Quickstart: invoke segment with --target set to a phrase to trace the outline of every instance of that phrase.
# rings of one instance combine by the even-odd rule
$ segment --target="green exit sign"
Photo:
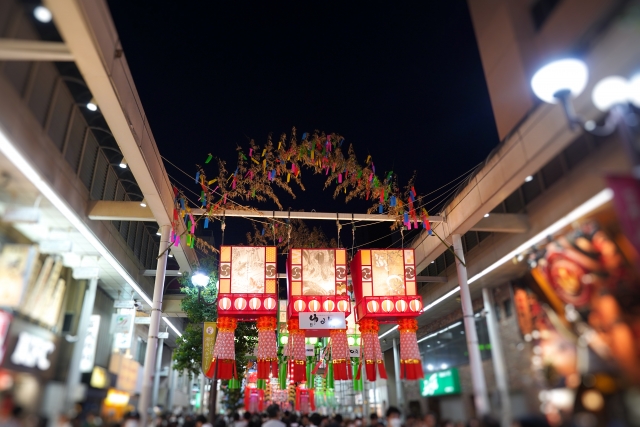
[[[420,387],[421,395],[425,397],[432,396],[436,396],[456,394],[460,393],[461,389],[458,370],[455,368],[445,370],[426,374],[425,379],[420,380]]]

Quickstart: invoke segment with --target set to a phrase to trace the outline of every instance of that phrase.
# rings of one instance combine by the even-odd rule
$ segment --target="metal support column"
[[[160,226],[161,236],[160,241],[159,256],[157,264],[157,272],[154,289],[151,315],[144,366],[142,388],[139,401],[138,408],[141,418],[141,426],[146,426],[149,412],[152,392],[152,378],[155,371],[156,352],[158,343],[158,337],[160,322],[167,258],[169,243],[170,225]]]
[[[75,342],[68,371],[66,389],[66,400],[65,407],[67,411],[72,410],[75,403],[76,391],[80,383],[81,379],[80,365],[86,337],[94,307],[97,288],[98,278],[95,277],[88,280],[82,306],[76,335],[77,341]]]
[[[497,317],[494,310],[495,304],[493,294],[489,288],[483,288],[482,292],[483,294],[484,307],[491,347],[492,358],[496,382],[500,397],[500,403],[501,423],[502,427],[509,427],[512,421],[511,416],[511,405],[508,386],[508,378],[502,343],[498,328]]]
[[[168,393],[167,400],[166,411],[173,413],[173,409],[174,391],[177,384],[177,377],[176,379],[177,372],[172,368],[172,364],[170,362],[169,366],[168,379]]]
[[[453,246],[456,257],[456,265],[458,278],[460,289],[460,295],[468,350],[475,407],[478,417],[489,414],[490,410],[487,389],[482,364],[472,304],[467,278],[467,271],[464,262],[464,256],[460,234],[453,234]]]
[[[396,389],[396,403],[398,408],[402,411],[403,407],[402,402],[402,384],[400,380],[400,359],[398,341],[394,338],[393,343],[394,365]]]
[[[161,364],[162,364],[163,349],[164,343],[164,339],[159,339],[157,353],[156,368],[153,381],[152,408],[158,406],[158,400],[160,377],[162,368]]]

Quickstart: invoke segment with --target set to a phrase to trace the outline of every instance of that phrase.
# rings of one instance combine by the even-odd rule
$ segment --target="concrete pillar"
[[[502,427],[507,427],[511,426],[512,419],[510,398],[508,384],[508,377],[502,343],[498,327],[497,317],[494,309],[495,305],[493,294],[490,289],[484,287],[483,291],[484,309],[486,314],[486,318],[491,346],[492,358],[496,380],[496,384],[500,395],[500,405],[501,423]]]
[[[167,403],[166,410],[172,412],[173,412],[173,407],[174,393],[177,382],[177,372],[172,368],[172,364],[169,365],[168,380],[168,390]]]
[[[482,364],[471,298],[467,278],[467,271],[464,262],[464,257],[461,238],[460,234],[453,234],[453,246],[456,257],[456,265],[458,278],[465,331],[469,356],[471,376],[474,396],[474,401],[476,412],[478,417],[489,414],[490,410],[488,395]]]
[[[74,345],[68,372],[66,388],[66,398],[65,407],[66,411],[72,410],[75,403],[75,398],[76,392],[81,380],[80,363],[82,358],[82,354],[86,337],[94,307],[97,289],[98,277],[90,278],[86,288],[76,335],[77,339]]]
[[[138,405],[138,410],[141,417],[141,426],[146,427],[148,418],[152,394],[152,378],[155,371],[156,354],[158,343],[158,335],[160,323],[167,258],[167,250],[169,246],[170,225],[164,225],[160,227],[161,235],[159,253],[160,256],[157,263],[157,270],[154,289],[151,315],[144,366],[142,388]]]

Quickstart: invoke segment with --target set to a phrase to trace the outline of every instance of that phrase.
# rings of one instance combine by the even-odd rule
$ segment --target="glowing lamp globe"
[[[414,300],[413,300],[409,303],[409,307],[412,312],[419,312],[422,308],[422,304],[420,300],[416,299]]]
[[[251,298],[249,302],[249,306],[252,310],[256,310],[260,308],[262,304],[260,299],[253,297],[255,298]]]
[[[395,305],[397,311],[400,312],[406,312],[408,308],[408,303],[404,300],[398,300]]]
[[[234,306],[236,310],[242,310],[246,309],[247,305],[247,302],[245,298],[237,298],[234,303]]]
[[[271,310],[275,309],[276,305],[277,304],[275,299],[270,297],[264,300],[264,305],[265,309],[270,310]]]
[[[384,312],[388,313],[392,311],[394,307],[394,303],[392,301],[388,300],[384,300],[381,305],[382,308]]]
[[[309,310],[313,312],[315,312],[319,311],[320,307],[320,302],[316,300],[312,300],[310,301],[309,302]]]
[[[297,312],[304,311],[306,307],[306,303],[303,300],[299,299],[300,300],[296,300],[294,304],[294,310]]]
[[[349,302],[345,300],[340,300],[342,301],[338,301],[337,306],[339,311],[342,312],[347,312],[349,308]]]
[[[333,311],[335,307],[335,303],[331,300],[326,300],[323,304],[323,309],[327,312],[331,312]],[[343,310],[346,311],[346,310],[347,309]]]
[[[614,105],[626,103],[628,101],[629,89],[627,80],[619,76],[611,76],[603,79],[595,85],[592,94],[592,100],[595,106],[601,111],[605,112],[611,109]]]
[[[552,104],[558,103],[559,99],[564,96],[569,95],[576,97],[585,89],[588,79],[588,69],[584,62],[577,59],[564,59],[552,62],[544,66],[535,73],[531,81],[531,86],[533,91],[536,96],[545,102]]]
[[[219,304],[219,308],[223,310],[229,310],[231,307],[232,303],[230,298],[226,297],[222,298],[221,297]]]
[[[194,285],[200,287],[205,287],[209,284],[210,278],[209,276],[199,272],[197,272],[192,276],[191,280]]]
[[[367,303],[367,310],[371,313],[377,313],[379,310],[379,305],[377,301],[373,300],[368,302]]]

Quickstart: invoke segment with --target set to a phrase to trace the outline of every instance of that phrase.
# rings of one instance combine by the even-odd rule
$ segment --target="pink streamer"
[[[338,177],[338,183],[342,184],[340,183],[342,183],[342,174],[339,174]]]

